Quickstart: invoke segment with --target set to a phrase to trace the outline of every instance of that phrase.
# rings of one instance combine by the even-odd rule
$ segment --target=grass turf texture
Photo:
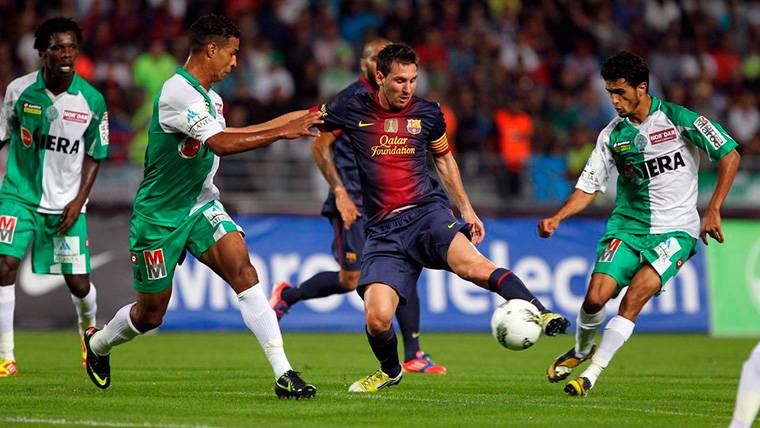
[[[311,426],[551,426],[574,427],[607,426],[623,427],[728,426],[741,367],[756,341],[751,339],[717,339],[688,335],[636,335],[623,347],[587,398],[567,397],[562,391],[563,384],[549,384],[544,371],[553,358],[572,347],[573,337],[543,338],[531,349],[519,352],[502,349],[489,334],[423,334],[422,343],[438,362],[448,367],[449,375],[406,374],[400,385],[372,396],[346,393],[348,384],[378,367],[362,334],[285,334],[286,346],[292,365],[319,388],[316,399],[305,401],[279,401],[272,392],[274,378],[254,336],[243,333],[161,333],[140,338],[116,349],[112,357],[112,386],[104,392],[93,386],[79,363],[78,340],[72,332],[19,332],[15,335],[20,377],[0,379],[0,425],[46,426],[53,425],[100,426]]]

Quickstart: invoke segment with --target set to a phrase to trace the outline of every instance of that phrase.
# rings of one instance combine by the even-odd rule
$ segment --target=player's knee
[[[20,260],[14,257],[6,256],[0,256],[0,285],[9,285],[15,283],[17,272],[20,264]]]
[[[341,289],[348,291],[352,291],[356,289],[358,285],[360,274],[359,272],[352,272],[341,271],[339,274],[339,281]]]
[[[386,316],[378,312],[368,311],[366,317],[367,331],[368,329],[369,334],[375,336],[384,333],[390,329],[392,321],[392,317]]]
[[[78,298],[83,298],[89,293],[90,289],[90,283],[88,275],[66,275],[65,278],[66,284],[72,294]]]
[[[590,288],[583,302],[583,310],[588,314],[595,314],[602,310],[607,302],[600,292],[596,291]]]
[[[254,267],[249,263],[245,263],[236,269],[230,279],[230,284],[237,285],[241,287],[246,287],[256,285],[259,281],[257,273]]]
[[[142,333],[158,328],[162,323],[164,311],[149,311],[139,310],[134,315],[132,319],[135,328]]]
[[[455,273],[464,280],[477,283],[483,283],[488,281],[490,274],[494,271],[495,267],[491,262],[484,258],[473,258],[458,265],[455,269]]]

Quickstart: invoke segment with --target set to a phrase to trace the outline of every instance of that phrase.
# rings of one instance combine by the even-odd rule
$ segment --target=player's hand
[[[65,206],[61,215],[61,219],[59,225],[57,229],[57,234],[62,234],[69,230],[73,225],[76,221],[79,215],[84,204],[84,200],[80,200],[75,198]]]
[[[319,130],[315,129],[310,129],[324,123],[321,117],[321,112],[310,112],[298,118],[290,121],[283,126],[283,138],[288,139],[292,139],[305,136],[318,137],[320,134]]]
[[[348,230],[356,221],[361,215],[361,213],[349,196],[345,189],[342,189],[335,192],[336,204],[338,210],[341,216],[345,229]]]
[[[722,232],[720,211],[716,209],[708,209],[703,218],[701,227],[700,236],[705,245],[708,245],[707,235],[708,235],[720,243],[724,243],[724,237]]]
[[[471,225],[470,230],[471,242],[476,245],[482,242],[485,236],[485,230],[484,226],[482,222],[475,213],[474,210],[470,210],[467,212],[463,212],[462,217],[465,223]]]
[[[546,218],[539,221],[538,226],[538,233],[541,238],[547,238],[551,237],[556,229],[558,228],[560,221],[553,217],[549,217],[551,218]]]

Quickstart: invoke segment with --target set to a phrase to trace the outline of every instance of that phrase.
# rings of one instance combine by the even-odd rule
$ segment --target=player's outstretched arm
[[[709,204],[707,209],[703,215],[700,236],[705,245],[708,245],[707,234],[720,243],[724,243],[724,237],[722,233],[720,209],[731,187],[739,166],[740,160],[740,156],[736,150],[732,150],[722,158],[719,163],[719,169],[718,180]]]
[[[595,193],[588,193],[577,188],[568,198],[561,208],[554,214],[550,217],[541,220],[538,224],[538,228],[539,236],[543,238],[547,238],[552,236],[554,232],[558,227],[561,221],[578,213],[585,209],[595,199]]]
[[[304,136],[311,136],[315,137],[319,136],[319,131],[309,129],[323,123],[320,112],[311,112],[303,115],[287,122],[283,126],[268,130],[253,132],[230,132],[224,131],[216,134],[206,140],[206,146],[219,156],[234,154],[256,149],[267,146],[280,139],[292,139]]]
[[[455,159],[451,152],[447,152],[446,154],[438,156],[434,156],[434,163],[442,183],[447,192],[452,199],[459,210],[462,217],[465,222],[472,225],[471,231],[472,241],[476,245],[484,240],[485,232],[484,225],[475,213],[473,208],[463,186],[459,169]]]
[[[341,215],[345,228],[349,229],[351,226],[361,214],[354,203],[351,199],[346,190],[335,165],[331,146],[334,142],[336,138],[334,134],[329,132],[325,132],[316,138],[312,146],[312,153],[316,164],[335,195],[336,201],[336,205]]]
[[[307,110],[299,110],[284,114],[266,122],[259,124],[255,124],[240,128],[235,128],[229,127],[225,128],[225,132],[241,133],[260,132],[273,130],[284,125],[290,121],[301,117],[310,112]]]
[[[65,206],[62,212],[60,222],[57,231],[58,235],[64,233],[76,222],[83,206],[87,200],[96,178],[99,168],[99,161],[86,154],[85,153],[82,165],[80,187],[76,197]]]

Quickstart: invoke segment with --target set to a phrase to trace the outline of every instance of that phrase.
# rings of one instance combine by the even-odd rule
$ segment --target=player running
[[[326,129],[341,129],[347,136],[359,167],[366,222],[366,235],[358,291],[365,303],[366,332],[370,346],[380,363],[380,370],[353,383],[348,390],[352,392],[375,392],[399,383],[402,377],[392,319],[398,305],[405,304],[415,287],[423,267],[449,270],[461,277],[508,299],[518,298],[533,302],[542,313],[540,321],[545,334],[554,335],[564,332],[569,324],[562,316],[547,311],[516,275],[505,269],[497,267],[477,251],[474,245],[484,240],[484,226],[474,211],[464,190],[458,168],[447,142],[444,119],[438,104],[414,96],[417,79],[417,54],[405,44],[390,44],[378,53],[376,79],[379,89],[372,93],[361,93],[347,99],[336,99],[321,107]],[[449,202],[439,183],[428,175],[426,159],[428,151],[434,155],[434,163],[444,186],[460,211],[464,222],[458,221],[449,207]],[[336,174],[331,183],[333,191],[345,186]],[[328,162],[335,164],[330,153]]]
[[[239,49],[240,31],[225,16],[207,15],[198,19],[189,29],[190,55],[184,66],[165,82],[154,104],[154,112],[149,131],[149,143],[146,151],[145,174],[136,196],[130,226],[130,247],[137,301],[124,306],[102,330],[90,327],[85,334],[88,375],[98,388],[107,388],[111,382],[109,356],[112,348],[158,327],[161,323],[170,299],[174,269],[189,251],[226,281],[237,294],[241,313],[246,326],[255,334],[271,365],[276,379],[274,389],[279,398],[299,398],[315,396],[316,388],[306,383],[292,369],[285,354],[277,318],[259,285],[256,271],[250,262],[242,230],[228,215],[219,200],[219,193],[212,181],[219,164],[219,157],[267,146],[277,139],[319,135],[308,128],[321,122],[317,113],[292,112],[264,124],[235,129],[225,127],[222,98],[211,89],[211,84],[220,81],[235,68]]]
[[[82,38],[81,30],[77,23],[67,18],[57,17],[44,21],[35,32],[34,48],[39,52],[42,68],[12,81],[7,88],[0,115],[0,141],[4,144],[10,141],[6,175],[0,193],[0,377],[18,375],[14,353],[13,321],[15,300],[14,285],[21,260],[30,244],[32,248],[32,271],[39,274],[63,274],[78,316],[78,330],[81,336],[87,328],[96,324],[96,289],[90,282],[90,252],[85,213],[88,196],[96,178],[100,160],[108,156],[108,114],[103,96],[74,71]],[[84,365],[84,348],[81,361]]]
[[[613,105],[618,114],[598,136],[597,143],[571,196],[554,215],[538,222],[539,236],[549,238],[564,219],[580,212],[592,202],[597,192],[604,192],[612,169],[616,168],[619,174],[615,207],[597,249],[597,259],[586,295],[578,316],[575,346],[555,360],[548,368],[547,375],[550,382],[558,382],[568,377],[572,370],[590,358],[592,364],[576,379],[569,382],[563,390],[570,395],[586,396],[616,352],[630,337],[641,309],[678,271],[696,251],[698,235],[707,246],[707,235],[722,243],[724,238],[721,228],[720,208],[730,189],[740,161],[735,142],[720,125],[681,106],[669,103],[648,94],[649,69],[642,58],[629,52],[621,52],[604,62],[601,72]],[[699,163],[699,149],[705,151],[711,160],[719,160],[719,175],[717,184],[701,224],[697,208],[697,175]],[[605,304],[625,287],[629,287],[622,300],[618,314],[608,322],[598,349],[594,344],[594,336],[605,318]]]
[[[362,251],[365,239],[364,228],[365,222],[360,213],[363,209],[359,173],[354,153],[346,136],[337,131],[333,133],[325,132],[317,138],[312,148],[315,160],[331,188],[323,207],[322,213],[333,227],[335,235],[332,245],[333,253],[340,266],[339,272],[320,272],[295,288],[284,282],[274,288],[270,302],[278,317],[282,318],[295,303],[304,300],[351,292],[357,288],[360,274]],[[428,354],[421,350],[419,342],[420,303],[416,288],[412,288],[406,305],[397,307],[396,314],[404,342],[405,357],[402,366],[405,372],[435,374],[446,374],[446,368],[434,363]],[[347,99],[358,93],[373,92],[377,90],[375,79],[377,53],[391,42],[384,39],[377,39],[365,44],[360,62],[362,76],[358,80],[335,96],[340,99]],[[333,186],[338,175],[344,186]],[[331,154],[334,164],[328,161]]]

